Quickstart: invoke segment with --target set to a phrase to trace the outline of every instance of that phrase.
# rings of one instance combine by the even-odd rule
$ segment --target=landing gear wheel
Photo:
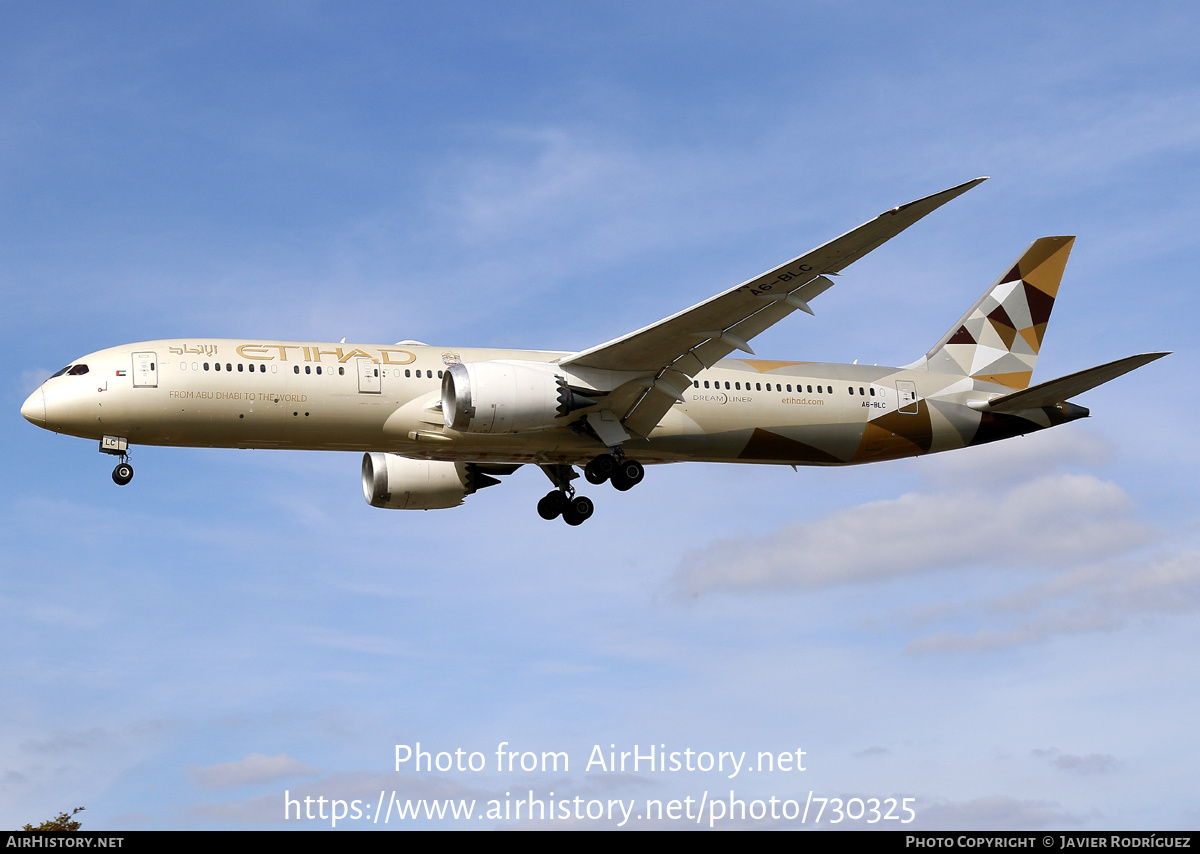
[[[537,513],[544,519],[548,521],[552,520],[563,514],[568,505],[567,496],[561,491],[557,490],[553,490],[539,500],[537,507]]]
[[[576,496],[570,501],[562,512],[564,521],[570,526],[578,526],[591,517],[594,511],[594,503],[585,496]]]
[[[645,471],[643,465],[635,459],[625,459],[619,463],[611,478],[612,485],[619,491],[627,491],[641,481],[644,477]]]
[[[584,469],[585,478],[591,483],[598,485],[609,479],[617,468],[617,462],[614,456],[606,453],[598,456],[589,462]]]
[[[134,473],[132,466],[126,462],[121,462],[113,469],[112,476],[113,482],[120,486],[126,485],[132,480]]]

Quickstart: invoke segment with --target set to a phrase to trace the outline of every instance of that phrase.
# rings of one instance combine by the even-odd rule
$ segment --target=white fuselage
[[[441,407],[441,373],[455,363],[506,360],[550,365],[567,353],[484,349],[448,350],[407,341],[391,346],[217,339],[183,339],[145,342],[98,351],[77,360],[88,372],[54,376],[32,395],[21,410],[27,419],[49,430],[87,438],[119,435],[130,444],[390,452],[418,458],[490,462],[582,464],[604,448],[594,435],[563,423],[544,430],[482,434],[461,433],[445,428]],[[633,438],[625,447],[648,464],[687,460],[820,464],[855,463],[962,447],[970,441],[963,428],[979,419],[965,404],[998,389],[968,378],[882,367],[727,359],[700,373],[647,439]],[[751,434],[793,435],[826,451],[817,458],[777,449],[759,454],[747,446]],[[928,438],[914,445],[908,420],[894,417],[936,395],[943,413],[920,432]],[[869,449],[864,438],[864,426],[890,416],[903,430],[874,430]],[[961,410],[961,419],[945,415],[952,410]]]

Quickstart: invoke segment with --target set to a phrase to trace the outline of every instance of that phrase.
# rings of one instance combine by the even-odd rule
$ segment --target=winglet
[[[882,213],[875,219],[831,242],[828,246],[838,243],[844,238],[859,235],[862,242],[851,251],[840,253],[835,266],[827,267],[823,272],[837,272],[868,254],[938,208],[985,181],[987,177],[979,177],[964,183],[896,207]],[[901,222],[894,222],[891,218],[899,218]]]
[[[932,195],[893,208],[880,215],[895,214],[904,210],[936,200],[936,201],[922,216],[971,189],[984,181],[988,180],[990,176],[981,176],[964,183]]]

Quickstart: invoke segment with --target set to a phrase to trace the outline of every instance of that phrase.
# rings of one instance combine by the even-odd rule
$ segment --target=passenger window
[[[239,363],[237,367],[238,372],[243,372],[244,370],[244,363]]]
[[[404,374],[406,378],[411,378],[411,370],[406,368]]]
[[[339,375],[344,375],[345,371],[344,367],[339,366],[338,371]]]
[[[318,365],[316,368],[316,372],[317,376],[322,374],[322,370],[321,366]]]
[[[871,387],[869,391],[870,395],[871,396],[875,396],[875,391],[874,387]]]
[[[443,371],[439,370],[437,373],[438,378],[441,379],[443,378]]]
[[[305,372],[306,374],[310,374],[312,373],[311,366],[306,365],[305,368]]]
[[[221,364],[219,363],[214,363],[214,370],[219,372],[221,369]]]
[[[203,370],[207,372],[210,368],[210,367],[209,363],[205,362],[204,364],[203,362]]]
[[[787,392],[791,393],[792,391],[792,386],[791,384],[787,384],[786,388]]]
[[[294,365],[294,372],[295,374],[299,374],[300,370],[300,366],[298,365]]]
[[[703,382],[703,386],[706,390],[707,389],[711,386],[709,386],[709,380],[708,382],[707,380]]]
[[[735,382],[735,389],[737,390],[741,390],[740,382]]]

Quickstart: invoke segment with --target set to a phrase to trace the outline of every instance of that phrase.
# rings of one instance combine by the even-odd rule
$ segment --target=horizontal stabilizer
[[[1089,390],[1169,354],[1164,352],[1135,355],[1090,368],[994,399],[981,407],[982,411],[1008,413],[1056,405]]]

